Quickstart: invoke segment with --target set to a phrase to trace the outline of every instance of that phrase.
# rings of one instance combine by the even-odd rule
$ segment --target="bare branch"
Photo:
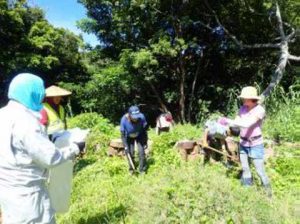
[[[300,61],[300,57],[289,54],[288,47],[288,43],[294,41],[294,37],[298,31],[293,28],[287,23],[283,23],[282,20],[281,14],[278,3],[276,3],[276,17],[278,22],[277,27],[280,34],[279,43],[251,44],[253,45],[244,44],[239,40],[224,27],[220,21],[216,13],[210,6],[207,0],[204,1],[207,7],[213,14],[218,25],[223,27],[224,30],[228,37],[232,39],[235,44],[241,48],[248,49],[258,49],[267,48],[280,49],[280,56],[278,64],[272,76],[272,79],[270,83],[261,95],[262,97],[262,102],[278,84],[281,80],[283,76],[285,69],[289,59],[291,60]],[[283,24],[291,29],[291,33],[287,36],[285,34]]]
[[[193,23],[195,24],[199,24],[210,30],[212,30],[212,28],[208,25],[204,23],[201,21],[197,21]]]
[[[296,31],[290,24],[285,22],[284,24],[291,29],[291,33],[286,37],[287,41],[290,41],[295,35]]]
[[[281,14],[278,3],[276,1],[276,15],[278,22],[278,29],[282,40],[285,40],[286,37],[284,32],[282,18],[281,19]]]
[[[280,49],[281,45],[281,43],[271,44],[272,43],[268,43],[264,44],[258,44],[246,45],[242,45],[243,48],[248,49],[253,49],[264,48],[279,49]]]
[[[286,41],[284,44],[282,44],[280,57],[279,60],[277,67],[274,73],[273,74],[272,79],[270,83],[266,89],[265,89],[261,95],[263,100],[264,99],[265,99],[278,84],[281,80],[283,76],[283,74],[285,70],[286,65],[288,61],[289,56],[288,49],[288,45]]]
[[[224,26],[223,25],[220,20],[215,11],[210,7],[209,3],[205,0],[205,3],[206,5],[213,14],[215,18],[215,19],[219,26],[223,26],[222,27],[229,38],[238,46],[243,49],[256,49],[265,48],[276,49],[280,49],[281,45],[281,43],[272,44],[272,43],[253,44],[249,45],[247,44],[243,44],[243,42],[238,40],[236,36],[230,33],[230,31]],[[280,16],[280,13],[279,14]]]
[[[288,59],[296,61],[300,61],[300,56],[289,55],[288,58]]]

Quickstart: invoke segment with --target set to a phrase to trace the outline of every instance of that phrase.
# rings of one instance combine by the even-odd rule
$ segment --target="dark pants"
[[[139,156],[139,171],[141,172],[145,172],[146,170],[146,165],[145,148],[144,150],[145,143],[145,139],[142,137],[133,138],[127,137],[126,139],[128,146],[129,153],[131,157],[133,164],[134,162],[134,158],[135,154],[134,151],[135,141],[136,143],[138,148]],[[133,168],[128,160],[129,166],[129,170],[133,170]]]

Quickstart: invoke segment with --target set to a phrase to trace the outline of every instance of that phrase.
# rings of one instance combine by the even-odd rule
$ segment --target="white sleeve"
[[[246,118],[242,118],[238,116],[238,117],[235,118],[235,120],[229,120],[229,126],[244,128],[248,128],[255,124],[259,119],[259,118],[253,116]]]
[[[234,121],[230,120],[229,122],[230,127],[231,126],[235,126],[243,128],[248,128],[250,127],[260,120],[263,120],[265,116],[265,110],[262,106],[258,105],[258,106],[254,108],[254,110],[251,115],[252,116],[245,117],[241,118],[243,117],[237,116]]]
[[[48,139],[48,136],[43,133],[41,129],[38,125],[30,125],[30,127],[24,128],[25,133],[23,133],[22,138],[22,143],[24,151],[27,151],[28,155],[32,158],[33,161],[39,164],[43,167],[48,168],[53,167],[73,158],[77,154],[79,153],[79,149],[76,144],[72,144],[71,146],[63,148],[58,150],[54,144]]]

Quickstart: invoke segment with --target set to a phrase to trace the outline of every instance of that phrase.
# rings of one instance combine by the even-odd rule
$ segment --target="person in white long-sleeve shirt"
[[[12,81],[9,87],[8,97],[9,101],[7,105],[0,109],[0,201],[2,213],[2,224],[55,223],[55,212],[51,206],[46,186],[47,174],[49,168],[60,164],[72,158],[81,151],[76,144],[71,144],[71,146],[58,150],[53,143],[49,140],[40,123],[40,114],[39,112],[42,108],[42,101],[45,95],[45,90],[43,80],[37,76],[27,73],[23,73],[16,76]]]

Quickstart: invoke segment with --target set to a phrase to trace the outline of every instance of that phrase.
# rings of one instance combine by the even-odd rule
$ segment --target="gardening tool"
[[[130,164],[133,169],[134,172],[136,168],[135,167],[132,159],[130,154],[131,153],[125,152]]]
[[[236,164],[240,164],[239,163],[236,158],[230,155],[229,155],[226,153],[212,147],[207,145],[204,146],[204,145],[198,142],[198,143],[201,147],[206,148],[213,151],[223,155],[232,159],[232,161],[236,163]]]

